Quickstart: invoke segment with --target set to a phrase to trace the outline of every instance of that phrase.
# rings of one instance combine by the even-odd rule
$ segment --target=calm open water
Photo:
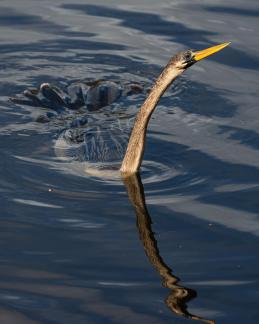
[[[210,1],[144,0],[106,1],[72,0],[1,0],[0,5],[0,105],[1,111],[0,146],[1,150],[0,203],[0,323],[24,323],[187,323],[196,320],[201,323],[258,323],[259,313],[259,216],[259,117],[259,38],[258,29],[259,5],[257,1],[223,0]],[[147,146],[141,176],[145,193],[144,197],[141,180],[135,177],[127,183],[88,176],[57,160],[53,147],[61,125],[34,122],[44,109],[14,104],[7,99],[29,87],[38,87],[43,81],[58,84],[84,79],[125,80],[129,82],[140,82],[149,87],[170,57],[178,51],[188,48],[200,49],[226,41],[232,41],[231,47],[191,68],[162,99],[150,123]],[[141,104],[143,96],[136,97],[136,108]]]

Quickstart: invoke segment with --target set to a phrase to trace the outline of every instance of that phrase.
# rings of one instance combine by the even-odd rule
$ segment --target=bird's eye
[[[192,55],[193,57],[192,52],[193,51],[188,50],[190,51],[185,52],[184,56],[184,60],[187,62],[192,60]]]

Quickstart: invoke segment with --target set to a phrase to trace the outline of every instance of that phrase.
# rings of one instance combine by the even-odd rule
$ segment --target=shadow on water
[[[122,50],[126,47],[122,45],[85,40],[81,40],[70,38],[66,39],[62,39],[45,41],[36,42],[25,44],[1,44],[0,49],[0,53],[4,54],[13,53],[30,52],[30,51],[38,53],[47,53],[52,52],[63,53],[64,50],[71,49],[75,50],[75,51],[79,49],[96,50],[100,49],[105,50]],[[45,56],[41,55],[41,56],[35,58],[42,58]],[[67,58],[65,58],[64,62],[67,62]],[[28,58],[32,58],[32,56],[27,56]]]
[[[68,31],[69,27],[46,20],[38,15],[29,15],[13,9],[5,7],[0,7],[0,26],[9,26],[13,28],[11,29],[27,30],[51,34],[67,36],[72,36],[91,37],[95,35],[92,33],[84,32],[80,32]]]
[[[160,147],[162,152],[170,152],[170,160],[173,156],[174,161],[173,165],[181,165],[184,171],[182,174],[176,175],[173,188],[171,180],[163,183],[164,190],[168,189],[170,193],[187,197],[194,193],[198,195],[195,199],[201,203],[214,205],[220,207],[227,207],[233,210],[252,213],[251,221],[253,225],[247,227],[252,233],[257,227],[257,215],[259,212],[259,208],[257,203],[259,174],[259,168],[245,164],[233,163],[219,159],[213,156],[199,150],[195,150],[188,146],[176,143],[162,141],[152,138],[148,143],[146,158],[150,159],[156,157],[156,148]],[[231,184],[231,186],[228,190],[220,192],[216,189],[221,185],[223,186]],[[241,222],[240,230],[246,227],[246,224]],[[234,187],[240,185],[240,189]],[[198,179],[203,181],[194,181]],[[167,159],[165,155],[164,161]]]
[[[203,8],[210,12],[222,14],[227,14],[243,16],[254,17],[259,17],[259,11],[255,9],[251,10],[251,9],[240,8],[234,7],[216,6],[204,6]]]
[[[136,29],[141,31],[148,35],[158,35],[183,44],[187,47],[194,48],[200,48],[202,43],[206,46],[211,45],[211,46],[217,44],[208,40],[207,37],[216,34],[212,32],[190,28],[182,23],[164,20],[159,15],[147,13],[123,10],[121,9],[112,9],[106,6],[73,4],[64,4],[61,8],[72,10],[78,10],[88,15],[120,19],[119,25],[124,27]],[[211,57],[211,59],[223,64],[230,66],[255,70],[259,70],[259,58],[237,49],[232,46],[228,50],[224,55],[219,55]]]
[[[257,150],[259,149],[259,133],[253,130],[245,129],[240,128],[226,125],[222,126],[219,126],[219,134],[228,134],[228,138],[234,141],[236,141],[244,145]]]
[[[61,8],[72,10],[78,10],[88,15],[120,19],[119,25],[125,27],[139,30],[143,32],[147,35],[156,35],[166,37],[174,41],[180,38],[182,43],[189,46],[190,44],[194,45],[196,43],[192,40],[195,36],[197,41],[206,41],[205,36],[209,36],[215,34],[208,31],[204,31],[196,29],[191,29],[183,24],[178,22],[168,21],[164,20],[161,16],[155,14],[133,11],[126,11],[128,10],[110,8],[105,6],[93,5],[69,4],[65,4]]]
[[[171,290],[165,301],[165,303],[170,310],[177,315],[185,317],[194,320],[198,320],[202,322],[211,324],[216,323],[212,320],[209,320],[199,316],[189,313],[187,309],[187,303],[198,295],[195,290],[179,285],[180,279],[173,274],[171,270],[164,261],[160,254],[154,234],[151,227],[152,221],[151,217],[146,206],[144,190],[139,173],[123,179],[126,187],[128,195],[133,207],[134,207],[137,219],[137,226],[139,231],[139,235],[144,247],[147,256],[150,262],[163,279],[163,286]]]
[[[177,165],[179,164],[183,165],[188,174],[194,174],[199,175],[203,178],[208,179],[207,183],[212,183],[227,180],[233,183],[256,183],[259,178],[259,168],[241,163],[233,163],[219,159],[217,157],[210,155],[203,151],[194,149],[186,145],[161,140],[152,138],[148,143],[148,146],[146,150],[148,159],[155,156],[157,148],[162,146],[162,150],[164,152],[164,159],[167,151],[170,155],[171,160],[173,156],[173,163]]]
[[[165,107],[166,111],[174,113],[174,108],[178,107],[182,110],[187,113],[193,114],[205,117],[215,117],[228,118],[234,116],[238,108],[236,104],[235,104],[224,96],[224,90],[219,91],[211,86],[196,81],[196,82],[188,80],[185,76],[175,81],[172,87],[160,101],[159,105],[160,104]]]

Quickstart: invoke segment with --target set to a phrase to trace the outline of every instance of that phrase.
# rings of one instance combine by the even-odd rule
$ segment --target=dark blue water
[[[0,319],[1,323],[186,323],[192,321],[210,323],[258,323],[259,277],[258,247],[259,239],[259,176],[258,89],[259,49],[258,28],[259,6],[255,1],[176,1],[79,1],[75,2],[67,1],[2,0],[0,4],[0,109],[0,147],[1,151],[0,200]],[[75,81],[103,79],[124,83],[137,83],[143,85],[146,92],[170,57],[181,49],[192,48],[200,49],[226,41],[232,41],[231,47],[194,66],[165,94],[151,120],[141,176],[125,183],[121,179],[99,177],[85,173],[80,164],[66,163],[57,158],[54,147],[60,132],[77,113],[69,113],[45,123],[37,123],[38,117],[47,113],[47,108],[12,103],[9,99],[30,87],[38,87],[44,82],[65,86]],[[132,119],[146,94],[141,92],[131,100],[122,100],[120,104]]]

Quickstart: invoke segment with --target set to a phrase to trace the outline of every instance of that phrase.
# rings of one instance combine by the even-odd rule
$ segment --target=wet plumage
[[[19,104],[45,108],[46,112],[41,111],[40,115],[35,120],[40,123],[57,122],[57,119],[62,120],[64,127],[60,131],[57,140],[55,140],[54,149],[57,156],[63,160],[85,161],[95,163],[99,162],[106,163],[121,161],[125,152],[127,146],[130,129],[131,113],[123,105],[128,99],[128,102],[133,100],[135,95],[143,92],[143,88],[141,84],[137,83],[130,83],[126,82],[122,83],[103,80],[86,82],[75,82],[62,88],[44,82],[38,89],[28,89],[22,94],[12,98],[12,101]],[[120,105],[119,109],[111,105]]]

